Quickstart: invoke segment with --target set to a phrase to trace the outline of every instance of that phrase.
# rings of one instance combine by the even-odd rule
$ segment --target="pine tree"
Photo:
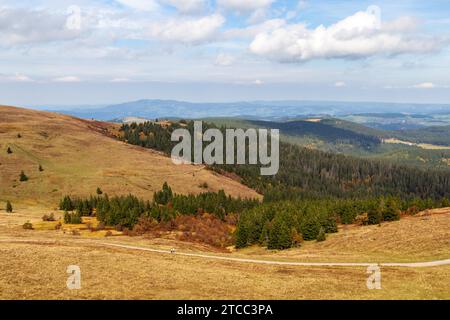
[[[400,220],[400,210],[398,209],[398,205],[396,200],[393,198],[392,198],[388,200],[386,204],[386,207],[383,213],[383,220],[386,221],[395,221]]]
[[[319,233],[320,229],[320,225],[314,220],[308,220],[310,221],[306,221],[302,228],[302,233],[304,240],[312,240],[316,239]]]
[[[268,249],[286,249],[291,247],[292,245],[291,231],[281,217],[274,218],[274,222],[270,231],[269,236]]]
[[[369,209],[368,214],[368,223],[369,225],[373,225],[380,224],[383,218],[383,210],[382,205],[383,204],[379,203],[374,205]]]
[[[11,202],[8,200],[6,204],[6,211],[7,213],[11,213],[13,212],[13,208]]]
[[[7,153],[10,154],[14,153],[13,152],[9,146],[7,149]]]
[[[28,177],[25,175],[24,171],[21,171],[20,177],[20,181],[23,182],[28,181]]]

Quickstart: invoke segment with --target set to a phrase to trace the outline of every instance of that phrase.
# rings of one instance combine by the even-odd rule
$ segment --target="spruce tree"
[[[395,221],[400,220],[400,210],[398,209],[398,205],[396,200],[393,198],[392,198],[387,201],[386,207],[383,213],[383,220],[386,221]]]
[[[28,177],[25,175],[24,171],[21,171],[20,176],[20,181],[23,182],[28,181]]]
[[[371,207],[368,212],[368,223],[369,225],[373,225],[380,224],[382,220],[383,216],[383,209],[380,202],[380,204],[376,204]]]
[[[13,212],[13,208],[11,202],[8,200],[6,204],[6,211],[7,213],[11,213]]]

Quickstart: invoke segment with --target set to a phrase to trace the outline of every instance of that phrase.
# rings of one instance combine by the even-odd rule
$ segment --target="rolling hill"
[[[96,193],[97,186],[110,195],[134,194],[145,199],[151,199],[154,192],[160,189],[166,180],[178,194],[206,192],[200,186],[203,182],[208,182],[208,190],[215,191],[222,189],[231,196],[252,197],[260,197],[257,193],[233,180],[206,169],[202,166],[185,165],[179,166],[174,165],[169,158],[158,152],[126,144],[108,136],[106,130],[116,125],[103,122],[84,120],[59,114],[4,106],[0,106],[0,202],[8,200],[56,205],[61,197],[66,194],[85,196]],[[18,179],[22,170],[30,180],[22,182]],[[6,152],[9,147],[13,153]],[[43,171],[38,170],[41,164]]]

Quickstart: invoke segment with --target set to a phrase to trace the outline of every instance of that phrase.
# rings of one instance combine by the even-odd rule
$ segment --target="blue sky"
[[[302,1],[248,0],[39,0],[0,0],[0,103],[18,105],[53,105],[106,104],[146,98],[173,99],[195,101],[290,100],[388,101],[397,102],[450,103],[450,2],[445,0],[423,1],[416,0],[390,1],[309,0]]]

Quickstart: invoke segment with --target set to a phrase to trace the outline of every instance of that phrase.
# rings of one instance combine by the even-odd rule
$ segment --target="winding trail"
[[[366,267],[375,265],[391,267],[400,267],[417,268],[432,267],[450,265],[450,259],[425,262],[407,263],[359,263],[321,262],[289,262],[281,261],[263,260],[239,258],[227,257],[202,254],[191,253],[173,252],[169,250],[154,249],[142,247],[119,244],[101,242],[101,245],[114,247],[133,250],[137,250],[157,253],[178,255],[183,256],[230,261],[248,263],[252,263],[272,265],[299,266],[312,267]]]
[[[199,258],[216,260],[229,261],[241,263],[249,263],[271,265],[293,266],[308,267],[366,267],[375,265],[387,267],[423,268],[450,265],[450,259],[429,261],[425,262],[397,263],[393,262],[387,263],[337,262],[292,262],[286,261],[264,260],[242,258],[221,256],[197,253],[175,252],[170,250],[156,249],[130,245],[125,244],[102,242],[85,240],[69,241],[67,244],[81,244],[94,245],[102,247],[111,247],[130,250],[141,251],[164,254]],[[21,243],[41,245],[50,245],[65,244],[62,242],[53,240],[27,239],[4,238],[0,239],[0,243]]]

